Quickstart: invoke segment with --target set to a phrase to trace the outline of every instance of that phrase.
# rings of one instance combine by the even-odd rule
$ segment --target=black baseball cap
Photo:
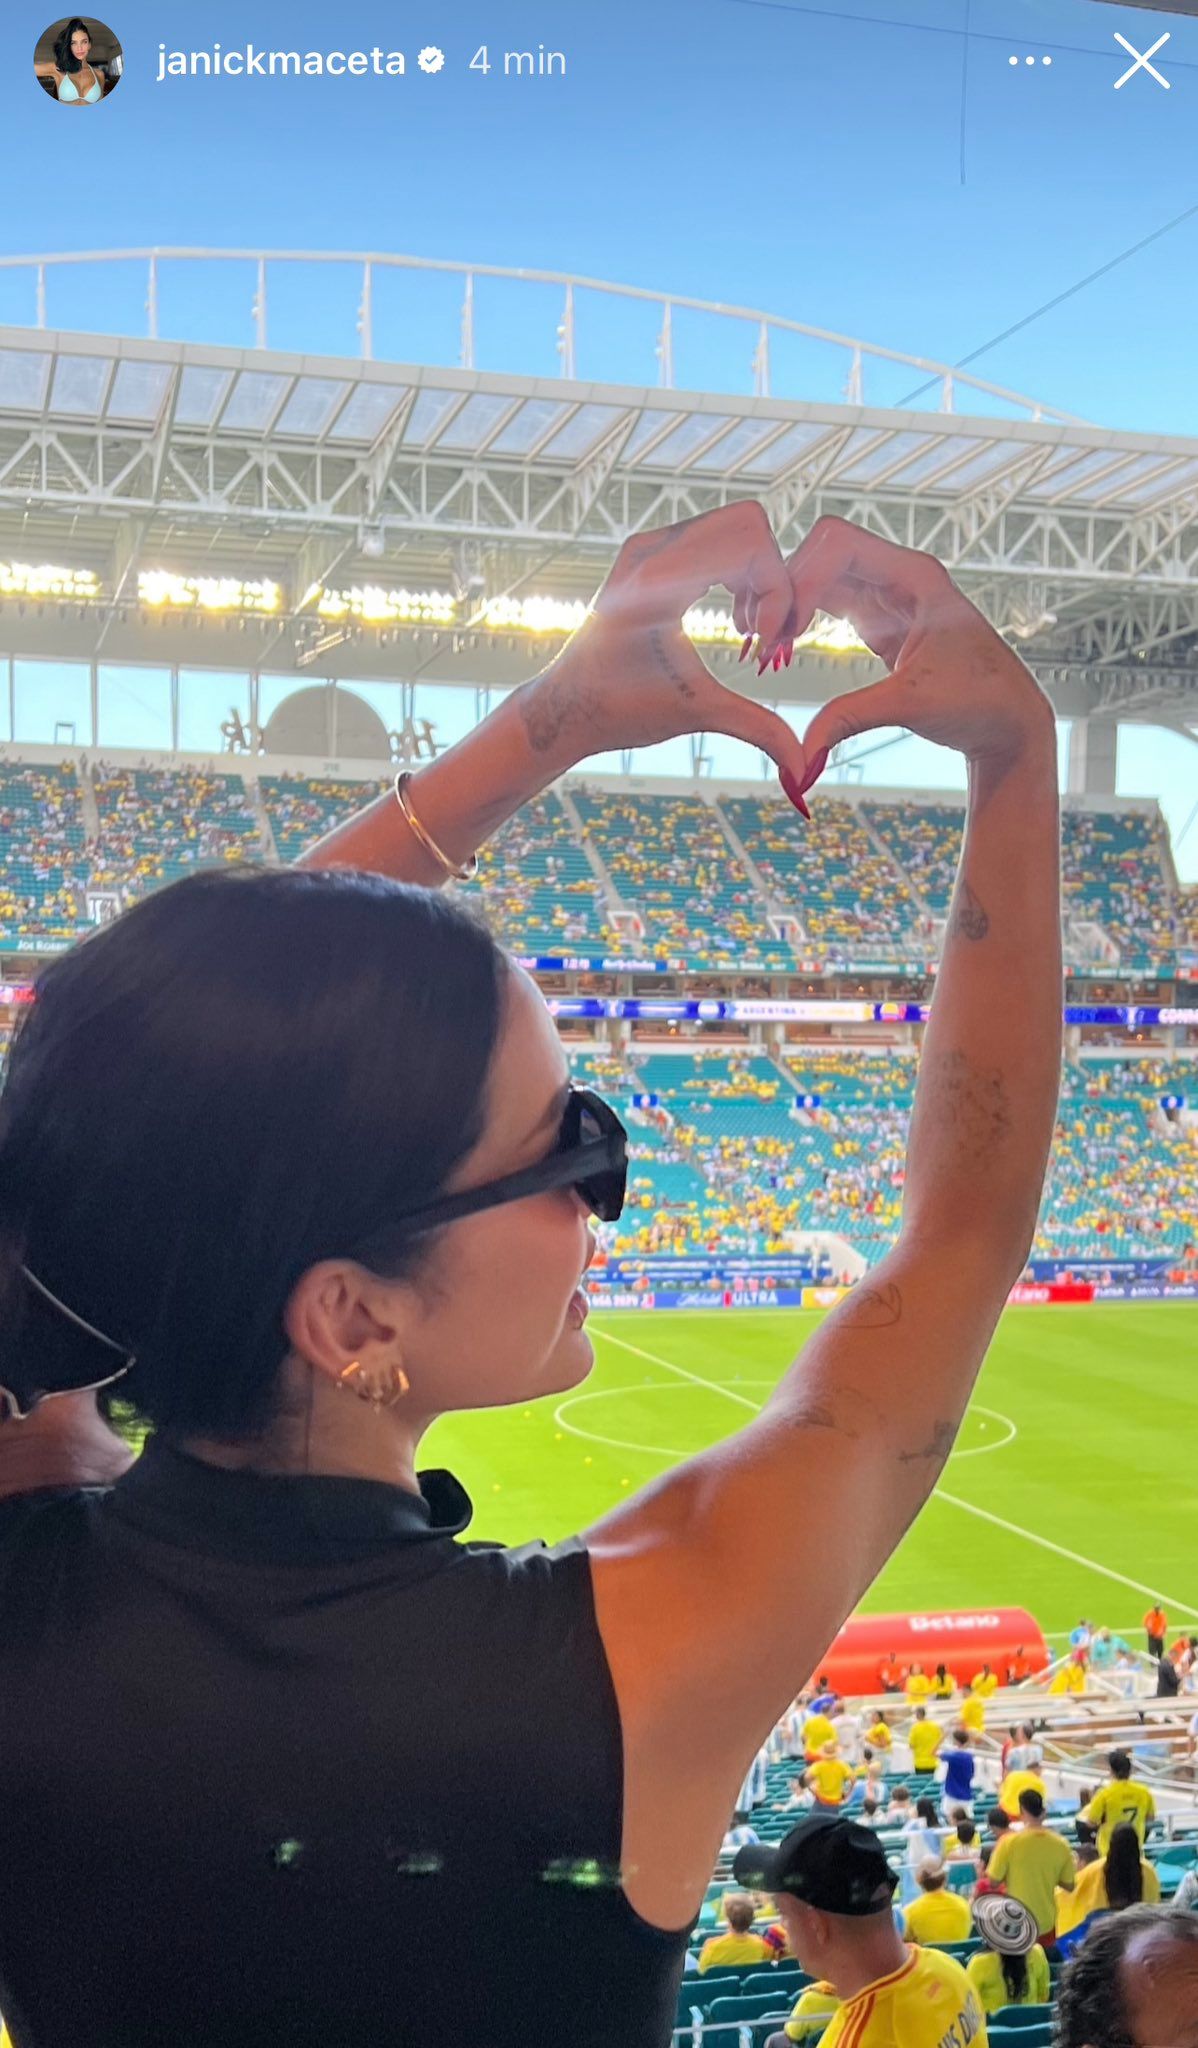
[[[736,1881],[750,1889],[790,1895],[814,1908],[848,1917],[865,1917],[884,1910],[891,1900],[898,1881],[875,1834],[870,1829],[833,1814],[810,1816],[790,1831],[778,1845],[746,1844],[738,1850],[731,1870]]]

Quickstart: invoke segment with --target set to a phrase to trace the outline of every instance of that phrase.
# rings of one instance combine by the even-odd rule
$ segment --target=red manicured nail
[[[770,665],[770,656],[767,654],[763,656],[759,662],[757,671],[759,678],[764,674],[766,670]]]
[[[796,810],[809,822],[810,813],[804,798],[803,791],[790,771],[784,768],[779,770],[781,787]]]
[[[740,664],[744,662],[752,645],[753,636],[750,632],[744,639],[739,657]]]
[[[822,774],[829,758],[829,750],[826,748],[819,750],[808,765],[805,777],[801,789],[800,794],[809,789],[819,778]]]
[[[772,665],[775,673],[781,668],[783,660],[783,650],[780,645],[775,652]]]

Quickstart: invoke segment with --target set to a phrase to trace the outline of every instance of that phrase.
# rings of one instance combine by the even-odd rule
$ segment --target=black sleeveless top
[[[420,1474],[421,1496],[376,1481],[224,1472],[152,1438],[137,1464],[111,1489],[40,1493],[0,1503],[0,2005],[19,2048],[430,2048],[659,2048],[669,2041],[689,1929],[662,1933],[636,1915],[619,1885],[624,1760],[616,1698],[596,1622],[588,1556],[581,1538],[517,1548],[455,1541],[473,1514],[464,1489],[444,1470]]]

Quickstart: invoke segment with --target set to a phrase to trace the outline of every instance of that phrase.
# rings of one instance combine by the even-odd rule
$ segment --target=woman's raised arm
[[[968,757],[967,828],[915,1093],[899,1243],[821,1324],[763,1406],[734,1434],[661,1476],[587,1529],[597,1612],[624,1721],[626,1752],[640,1756],[647,1785],[684,1724],[687,1694],[700,1685],[703,1715],[686,1747],[710,1811],[695,1835],[690,1870],[677,1857],[651,1896],[662,1926],[681,1923],[710,1873],[710,1836],[727,1814],[750,1758],[803,1684],[932,1491],[951,1449],[995,1326],[1032,1241],[1055,1118],[1063,1031],[1056,738],[1051,708],[1028,671],[934,561],[835,520],[817,525],[792,562],[796,608],[788,629],[801,632],[816,607],[847,618],[894,673],[821,709],[805,737],[813,763],[841,738],[880,726],[903,726]],[[645,1862],[665,1816],[643,1810]],[[741,1415],[749,1404],[732,1388],[729,1407]]]

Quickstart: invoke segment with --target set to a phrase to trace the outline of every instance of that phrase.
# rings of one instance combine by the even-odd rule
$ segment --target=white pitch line
[[[937,1488],[932,1497],[944,1501],[999,1527],[1033,1542],[1063,1558],[1140,1593],[1159,1600],[1191,1616],[1198,1616],[1198,1609],[1156,1588],[1137,1581],[1090,1558],[1058,1544],[1052,1540],[1028,1530],[976,1505]]]
[[[726,1387],[702,1377],[674,1364],[670,1361],[648,1352],[604,1329],[596,1332],[607,1340],[643,1359],[672,1371],[695,1384],[739,1402],[753,1413],[760,1413],[763,1404],[756,1403]]]
[[[1162,1600],[1190,1616],[1198,1616],[1198,1608],[1126,1576],[1090,1558],[1059,1545],[1050,1539],[937,1488],[931,1495],[1023,1538],[1095,1573],[1155,1599]],[[595,1332],[607,1340],[650,1362],[677,1373],[695,1384],[739,1402],[757,1414],[763,1404],[757,1404],[727,1388],[696,1375],[605,1330]]]

